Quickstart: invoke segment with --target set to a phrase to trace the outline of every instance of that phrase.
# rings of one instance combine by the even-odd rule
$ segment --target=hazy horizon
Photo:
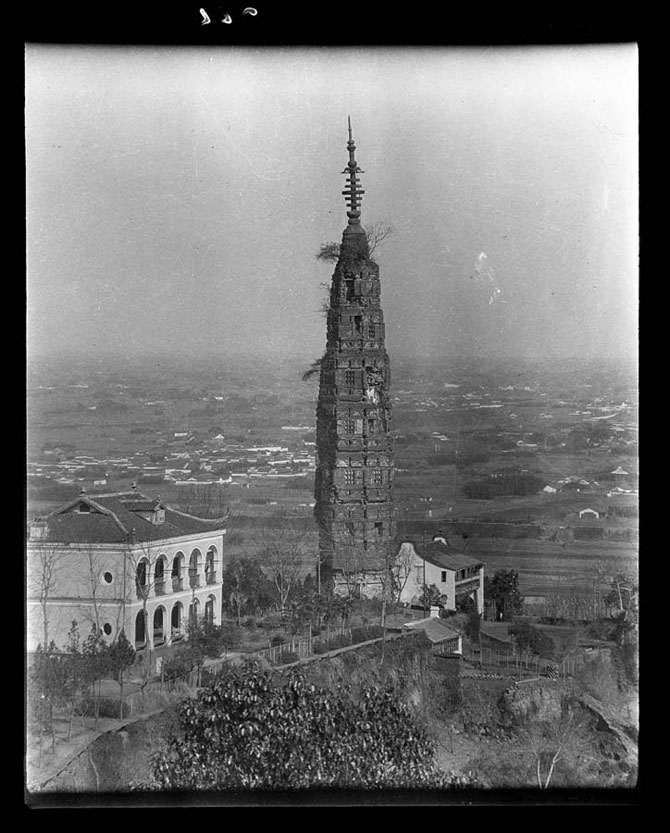
[[[638,276],[637,51],[634,46],[557,47],[477,49],[264,49],[30,46],[26,49],[27,281],[28,360],[60,356],[304,356],[307,365],[324,352],[326,323],[319,310],[334,267],[314,259],[321,243],[339,239],[346,223],[342,171],[346,163],[347,116],[351,114],[363,184],[362,222],[389,221],[397,231],[378,251],[388,348],[393,363],[423,358],[630,359],[637,355]]]

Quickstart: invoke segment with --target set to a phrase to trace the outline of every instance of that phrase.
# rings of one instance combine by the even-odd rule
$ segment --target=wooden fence
[[[595,621],[608,617],[612,612],[612,607],[606,603],[601,597],[577,596],[564,596],[547,596],[543,601],[537,601],[532,603],[524,602],[523,615],[539,618],[546,617],[576,621]]]
[[[545,658],[526,652],[518,653],[505,650],[501,651],[489,646],[482,645],[481,653],[468,653],[465,658],[471,663],[477,666],[482,670],[494,670],[520,676],[531,672],[538,676],[559,677],[564,679],[572,677],[582,669],[587,662],[599,655],[601,649],[577,649],[561,657],[554,659]]]

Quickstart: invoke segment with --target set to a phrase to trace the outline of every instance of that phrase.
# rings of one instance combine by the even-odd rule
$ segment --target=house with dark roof
[[[30,524],[27,543],[28,613],[28,650],[34,650],[40,642],[54,640],[59,647],[64,647],[72,622],[77,621],[83,639],[94,625],[105,640],[112,642],[122,630],[138,651],[173,643],[185,637],[187,622],[203,617],[215,623],[220,623],[222,604],[221,566],[226,519],[206,520],[172,509],[158,499],[145,497],[134,486],[131,491],[90,496],[84,491],[75,499]]]
[[[462,654],[462,633],[452,627],[443,619],[439,617],[439,607],[433,606],[430,610],[430,616],[425,618],[406,623],[402,627],[402,631],[419,631],[423,632],[437,652],[444,654]]]
[[[445,598],[444,610],[456,610],[467,598],[471,598],[478,613],[483,615],[484,607],[484,562],[475,555],[466,554],[467,545],[456,547],[445,536],[438,534],[429,542],[405,539],[400,545],[396,564],[401,566],[403,584],[399,597],[400,602],[409,605],[419,605],[425,588],[435,585]]]

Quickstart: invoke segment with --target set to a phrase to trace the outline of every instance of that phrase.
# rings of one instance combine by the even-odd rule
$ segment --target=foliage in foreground
[[[316,686],[297,673],[279,680],[265,672],[233,672],[193,698],[183,702],[179,710],[179,731],[168,738],[167,749],[152,759],[153,789],[187,790],[338,788],[400,788],[465,786],[462,780],[442,773],[435,767],[435,749],[425,730],[392,690],[366,686],[355,701],[347,687],[336,691]]]

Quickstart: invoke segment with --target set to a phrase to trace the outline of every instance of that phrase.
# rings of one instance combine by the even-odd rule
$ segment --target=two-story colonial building
[[[214,623],[220,622],[222,602],[221,563],[225,530],[222,520],[201,519],[167,507],[162,501],[145,497],[133,487],[132,491],[90,496],[83,492],[76,499],[45,516],[35,519],[30,526],[27,547],[27,573],[28,651],[46,640],[64,648],[72,622],[77,621],[81,635],[85,639],[93,625],[111,643],[122,630],[136,649],[151,648],[177,641],[185,636],[188,621],[204,616]]]
[[[457,610],[457,603],[468,597],[472,598],[478,613],[482,615],[484,611],[484,562],[452,547],[445,537],[436,534],[431,542],[423,543],[407,540],[401,542],[397,561],[406,564],[406,578],[399,597],[401,604],[418,605],[425,589],[434,584],[446,599],[445,610]]]

